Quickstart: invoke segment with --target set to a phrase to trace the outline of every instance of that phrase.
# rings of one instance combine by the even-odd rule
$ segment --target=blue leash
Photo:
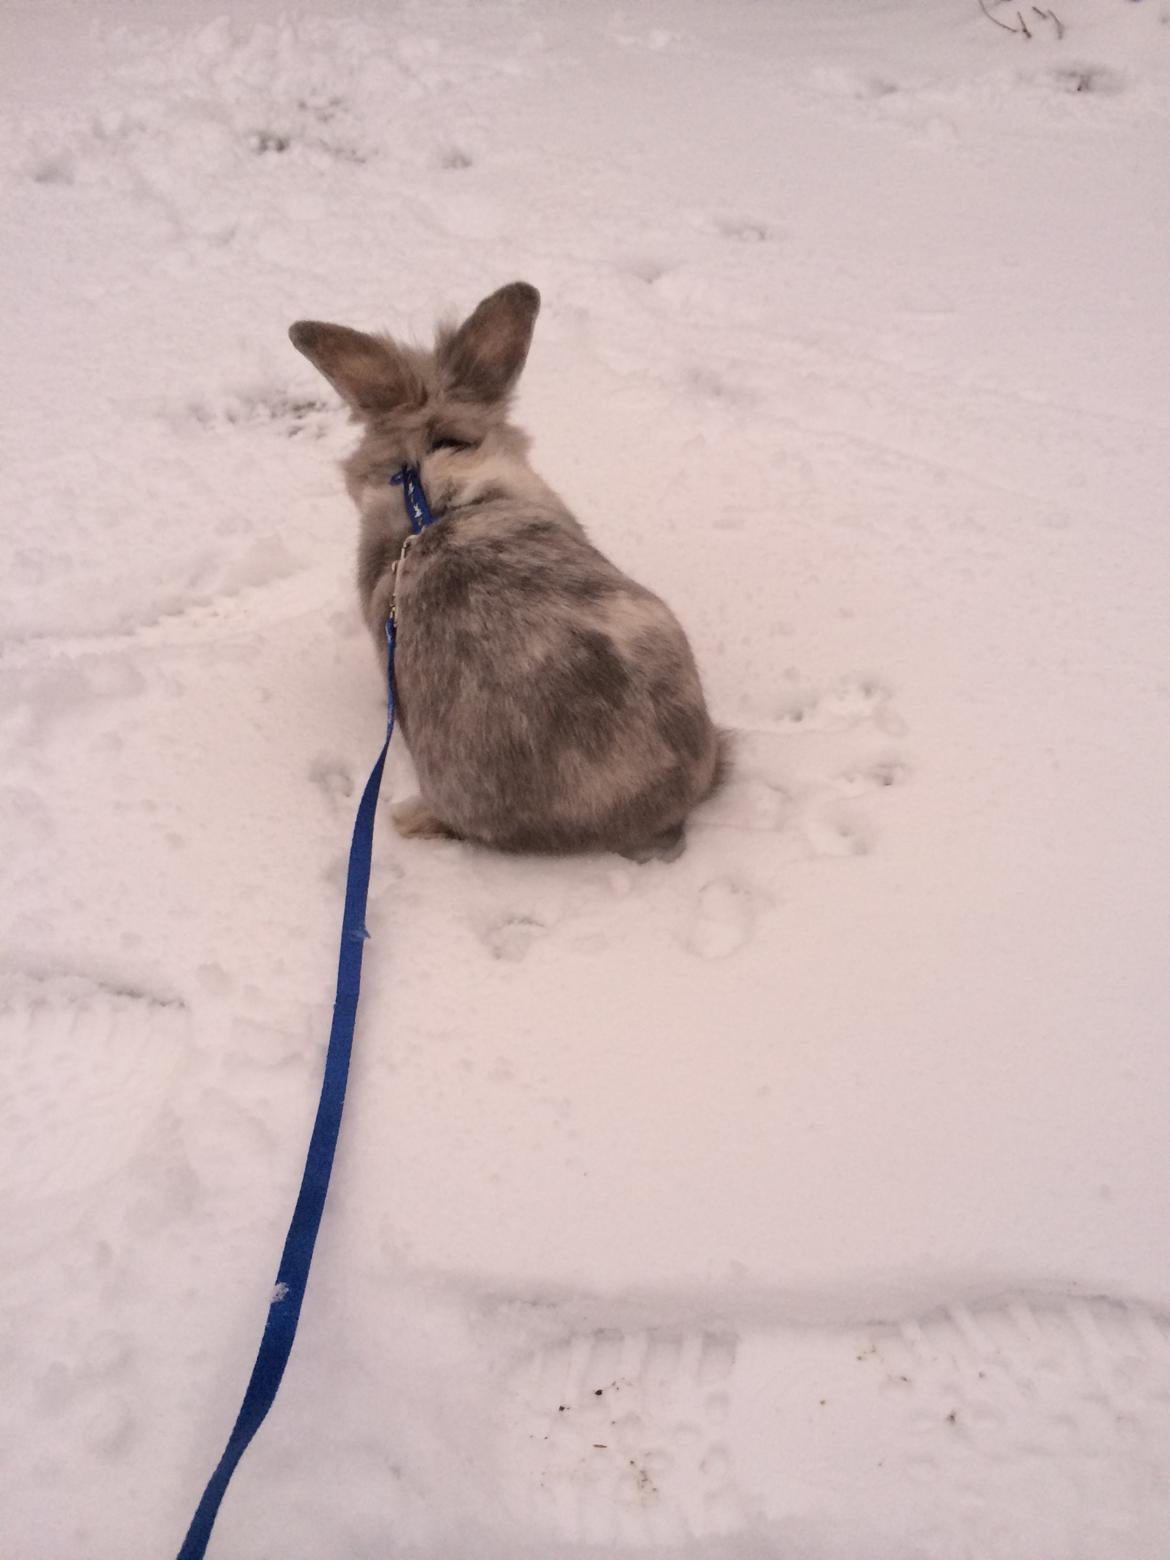
[[[178,1555],[178,1560],[203,1560],[219,1508],[234,1471],[274,1401],[293,1346],[330,1179],[342,1115],[359,998],[364,943],[368,938],[365,921],[377,799],[395,720],[394,664],[396,629],[393,611],[387,623],[388,693],[386,738],[359,802],[350,850],[334,1009],[320,1098],[297,1200],[286,1238],[260,1346],[239,1413],[221,1458],[206,1487]],[[413,537],[434,522],[416,468],[403,467],[390,481],[401,487]]]

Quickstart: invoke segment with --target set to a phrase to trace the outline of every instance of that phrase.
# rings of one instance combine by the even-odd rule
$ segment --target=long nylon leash
[[[394,676],[396,626],[393,608],[387,623],[388,699],[386,737],[359,802],[350,849],[334,1009],[320,1098],[297,1200],[287,1233],[262,1338],[243,1401],[224,1452],[202,1495],[177,1560],[203,1560],[220,1505],[235,1469],[273,1403],[292,1350],[331,1174],[343,1109],[358,1006],[364,943],[369,938],[365,924],[376,808],[385,762],[394,728],[396,706]],[[402,553],[433,519],[416,468],[403,467],[390,481],[401,486],[411,531]]]

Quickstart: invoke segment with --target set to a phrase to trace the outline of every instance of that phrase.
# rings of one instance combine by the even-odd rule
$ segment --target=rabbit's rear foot
[[[620,854],[626,859],[642,864],[655,860],[668,863],[678,859],[685,850],[686,842],[684,827],[680,825],[653,838],[642,845],[621,851]]]
[[[439,820],[421,796],[414,796],[392,808],[392,820],[397,833],[404,838],[455,838],[454,832]]]

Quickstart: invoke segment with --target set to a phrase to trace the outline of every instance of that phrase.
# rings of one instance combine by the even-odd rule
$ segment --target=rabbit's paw
[[[399,835],[404,838],[454,838],[452,831],[436,817],[428,804],[418,795],[393,806],[391,815],[394,826]]]
[[[641,845],[622,849],[620,854],[627,859],[642,864],[654,861],[669,863],[678,859],[686,849],[686,836],[681,825],[663,832]]]

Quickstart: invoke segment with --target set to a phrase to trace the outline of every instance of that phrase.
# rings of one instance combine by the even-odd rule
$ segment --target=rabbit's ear
[[[479,304],[473,313],[452,335],[440,339],[437,355],[453,393],[470,400],[496,402],[510,394],[526,360],[541,299],[536,288],[524,282],[514,282],[500,289]]]
[[[407,365],[392,343],[340,325],[311,321],[299,321],[289,329],[291,342],[321,373],[358,413],[368,415],[392,410],[400,406],[407,397],[410,381]]]

